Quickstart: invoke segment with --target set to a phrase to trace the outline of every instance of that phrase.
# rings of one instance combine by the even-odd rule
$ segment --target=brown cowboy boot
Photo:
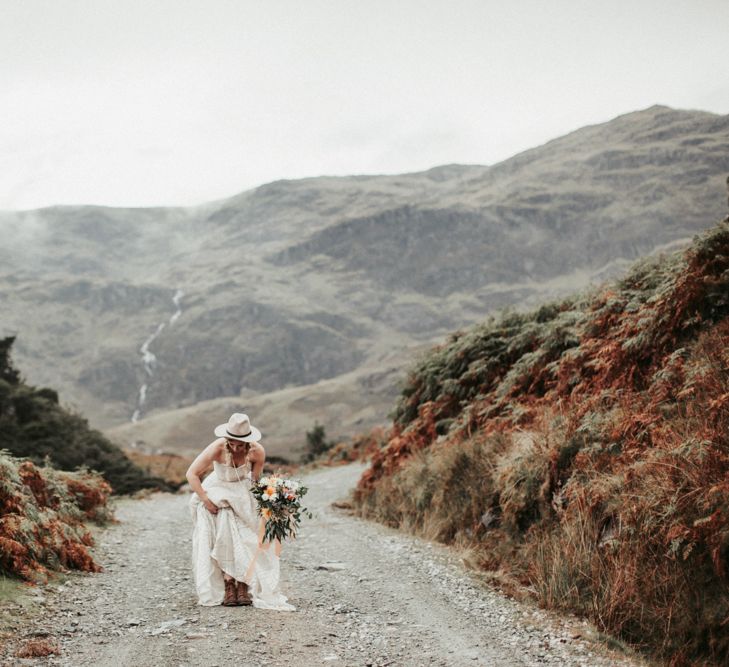
[[[236,606],[239,604],[237,599],[236,584],[235,580],[231,579],[227,579],[225,582],[225,595],[223,600],[222,605],[227,606]]]
[[[236,582],[237,596],[237,604],[245,606],[252,605],[252,600],[250,596],[249,589],[248,585],[244,582]]]

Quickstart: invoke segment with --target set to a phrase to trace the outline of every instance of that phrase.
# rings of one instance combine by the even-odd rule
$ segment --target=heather
[[[422,358],[412,370],[395,411],[393,427],[359,483],[356,500],[360,514],[434,538],[471,547],[480,566],[519,582],[546,606],[584,613],[601,629],[675,665],[729,662],[729,257],[729,224],[726,220],[696,239],[685,252],[642,260],[623,279],[611,285],[524,313],[507,312],[467,331],[460,332]]]
[[[87,470],[64,472],[48,467],[40,467],[27,460],[19,459],[0,449],[0,573],[31,581],[45,580],[50,571],[72,569],[91,571],[99,570],[88,549],[94,542],[86,526],[87,522],[104,523],[112,517],[106,503],[112,489],[101,476]]]

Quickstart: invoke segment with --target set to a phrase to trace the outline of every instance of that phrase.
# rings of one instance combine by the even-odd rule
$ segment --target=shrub
[[[112,518],[106,502],[112,489],[100,475],[88,471],[64,472],[48,467],[39,467],[30,461],[13,457],[6,451],[0,450],[0,572],[31,581],[46,578],[49,570],[79,569],[85,571],[99,571],[88,550],[93,541],[83,522],[105,523]]]
[[[326,432],[323,425],[316,423],[312,429],[306,432],[306,440],[304,456],[303,458],[305,462],[311,462],[321,457],[335,445],[335,441],[328,441],[326,438]]]
[[[60,649],[58,645],[55,641],[43,638],[25,640],[23,644],[15,651],[14,656],[20,658],[27,658],[46,657],[50,655],[60,655]]]
[[[469,544],[483,566],[500,570],[533,590],[543,605],[584,613],[600,628],[677,665],[729,663],[729,403],[729,220],[697,238],[686,252],[641,261],[618,283],[523,314],[507,313],[452,337],[416,362],[398,404],[392,428],[360,480],[355,496],[358,513],[445,541]]]

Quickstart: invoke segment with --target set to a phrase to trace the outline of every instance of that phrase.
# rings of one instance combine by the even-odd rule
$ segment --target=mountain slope
[[[598,290],[541,306],[532,312],[507,314],[450,337],[415,364],[399,400],[392,429],[358,484],[357,503],[361,514],[444,541],[467,544],[482,566],[519,580],[547,606],[563,608],[589,616],[601,629],[657,654],[674,665],[727,664],[729,650],[727,577],[729,566],[729,218],[695,239],[685,252],[641,261],[619,281]]]
[[[126,457],[122,451],[99,432],[89,428],[87,421],[80,416],[63,409],[58,403],[58,395],[53,389],[30,386],[24,382],[10,360],[10,350],[13,338],[0,339],[0,450],[40,465],[47,463],[60,470],[71,471],[79,469],[89,469],[101,474],[109,485],[109,490],[119,494],[130,493],[143,489],[170,489],[169,485],[160,478],[152,477]],[[19,462],[7,460],[10,471]]]
[[[136,409],[143,416],[212,399],[270,392],[379,368],[392,353],[406,360],[411,350],[506,305],[528,306],[596,280],[620,274],[631,260],[667,244],[684,242],[724,211],[723,179],[729,168],[729,117],[654,107],[577,131],[491,167],[450,165],[419,173],[390,176],[323,177],[271,183],[228,199],[186,209],[113,209],[101,207],[59,207],[1,215],[0,288],[3,310],[2,333],[17,334],[16,355],[32,381],[59,387],[64,398],[87,413],[95,425],[107,427],[128,421]]]

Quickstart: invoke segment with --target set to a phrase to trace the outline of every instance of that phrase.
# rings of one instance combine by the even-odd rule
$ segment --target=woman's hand
[[[205,507],[211,514],[215,514],[219,511],[219,507],[212,502],[209,498],[206,498],[203,502],[203,503]]]

